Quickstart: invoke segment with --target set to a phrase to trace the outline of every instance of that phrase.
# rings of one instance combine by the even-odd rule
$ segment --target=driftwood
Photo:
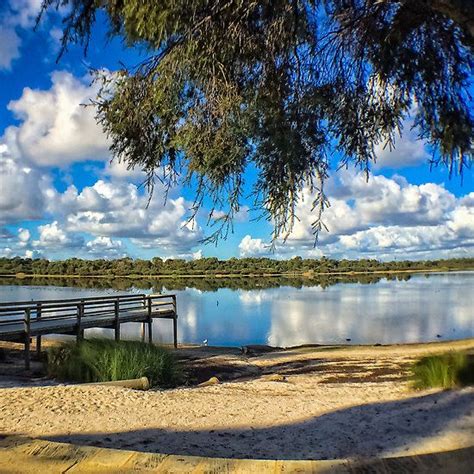
[[[96,383],[84,384],[85,385],[104,385],[121,387],[134,389],[137,390],[142,390],[146,391],[150,388],[150,384],[147,377],[140,377],[142,378],[123,380],[116,381],[100,382]]]

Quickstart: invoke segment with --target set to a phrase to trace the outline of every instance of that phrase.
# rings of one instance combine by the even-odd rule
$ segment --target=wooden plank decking
[[[152,343],[152,321],[156,318],[173,319],[173,326],[174,346],[177,347],[177,308],[175,295],[153,295],[138,294],[134,295],[124,295],[70,299],[14,302],[0,302],[0,340],[23,342],[25,346],[25,366],[29,370],[30,362],[30,345],[32,336],[37,338],[36,350],[41,351],[41,336],[49,334],[75,334],[78,340],[84,337],[84,330],[90,328],[113,328],[115,332],[115,339],[120,340],[120,327],[122,323],[131,322],[140,322],[148,325],[148,332],[149,342]]]

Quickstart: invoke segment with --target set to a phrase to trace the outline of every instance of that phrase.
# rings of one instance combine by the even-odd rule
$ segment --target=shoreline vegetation
[[[470,385],[474,385],[474,352],[460,351],[452,351],[440,354],[426,356],[418,360],[412,368],[413,380],[413,388],[418,389],[426,389],[435,388],[452,389]]]
[[[85,274],[81,275],[75,274],[50,274],[18,273],[14,274],[8,273],[0,273],[0,278],[15,278],[19,279],[34,278],[89,278],[94,279],[123,278],[134,279],[139,278],[162,279],[185,278],[189,279],[196,278],[214,278],[218,279],[247,277],[256,278],[298,277],[308,278],[322,276],[344,277],[345,276],[384,275],[396,274],[435,273],[439,273],[465,271],[474,271],[474,266],[465,268],[434,268],[429,269],[425,268],[415,269],[393,270],[378,270],[358,271],[336,272],[296,272],[274,273],[260,273],[256,272],[252,273],[229,274],[219,273],[197,274],[183,274],[179,273],[169,274],[133,274],[129,275],[113,274]]]
[[[283,286],[297,288],[316,286],[324,288],[341,283],[375,284],[383,279],[390,280],[409,281],[414,274],[423,274],[426,279],[432,274],[441,272],[474,271],[474,258],[416,262],[340,261],[295,259],[284,261],[279,261],[268,259],[232,259],[224,262],[213,258],[187,262],[178,261],[189,266],[187,272],[176,270],[171,273],[164,273],[165,269],[162,265],[161,273],[136,273],[137,268],[129,268],[129,274],[119,271],[125,259],[93,261],[74,259],[55,261],[22,259],[17,257],[12,259],[0,258],[0,285],[23,285],[73,287],[90,289],[126,291],[132,288],[156,292],[185,290],[187,288],[195,288],[204,291],[216,291],[222,288],[237,290],[251,290],[277,288]],[[157,271],[156,259],[145,261],[126,259],[127,265],[139,265],[142,261]],[[225,266],[241,266],[240,273],[223,273],[221,268]],[[264,270],[264,265],[278,265],[281,271],[272,273]],[[202,267],[215,267],[204,272],[196,273],[191,270],[198,264]],[[104,275],[102,264],[109,266],[109,273]],[[175,266],[177,262],[171,263],[159,259],[161,263]],[[286,268],[293,266],[293,270],[282,272]],[[328,271],[323,271],[322,262]],[[92,270],[96,273],[85,273]],[[66,273],[54,273],[60,271]]]
[[[161,346],[137,341],[115,341],[107,339],[93,338],[80,341],[69,341],[47,348],[47,371],[49,376],[58,380],[69,382],[95,383],[100,382],[116,381],[146,377],[152,386],[169,387],[176,385],[180,379],[179,372],[174,355],[170,350]]]
[[[99,279],[118,278],[134,279],[139,278],[233,278],[248,277],[263,278],[286,277],[302,277],[307,278],[391,274],[441,272],[474,270],[474,258],[465,258],[428,261],[397,261],[383,262],[373,259],[351,260],[337,260],[324,257],[317,259],[304,259],[297,257],[287,260],[279,260],[267,258],[232,258],[228,260],[220,260],[214,257],[194,260],[172,259],[164,260],[158,257],[148,260],[125,258],[110,260],[86,260],[74,258],[63,260],[51,261],[44,259],[15,258],[0,258],[0,277],[7,278],[95,278]]]

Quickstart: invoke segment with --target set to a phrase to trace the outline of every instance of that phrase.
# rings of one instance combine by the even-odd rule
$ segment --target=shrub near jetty
[[[174,385],[177,381],[178,375],[177,365],[171,352],[161,347],[134,341],[115,341],[103,339],[92,339],[79,342],[69,343],[56,347],[51,348],[47,353],[48,374],[59,379],[80,382],[99,382],[112,381],[144,377],[148,377],[151,385],[165,387]]]
[[[445,389],[468,385],[474,385],[474,354],[467,354],[463,352],[451,352],[443,354],[425,357],[421,358],[413,367],[413,387],[419,389],[440,387]]]

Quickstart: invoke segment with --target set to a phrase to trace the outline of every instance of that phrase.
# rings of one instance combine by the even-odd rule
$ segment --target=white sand
[[[68,442],[155,452],[226,457],[296,459],[318,459],[418,453],[459,448],[474,445],[474,388],[448,391],[412,392],[403,372],[407,362],[415,356],[432,351],[433,347],[419,345],[387,348],[357,348],[337,351],[309,349],[265,355],[248,359],[249,363],[269,373],[286,373],[287,382],[268,382],[259,377],[214,386],[143,392],[104,386],[68,386],[0,389],[0,431],[4,434],[24,435]],[[217,363],[233,361],[242,365],[243,359],[236,356],[227,359],[217,356]],[[448,345],[435,346],[444,351]],[[474,347],[472,339],[466,346]],[[399,377],[394,376],[399,366]]]

